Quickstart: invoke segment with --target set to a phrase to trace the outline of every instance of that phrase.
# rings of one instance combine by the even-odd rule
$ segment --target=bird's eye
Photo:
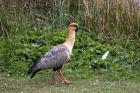
[[[78,28],[77,25],[73,25],[72,27],[74,27]]]

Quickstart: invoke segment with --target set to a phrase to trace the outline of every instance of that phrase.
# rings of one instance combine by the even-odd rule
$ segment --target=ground
[[[87,79],[73,80],[72,79],[73,83],[69,85],[61,84],[61,83],[58,85],[53,85],[49,83],[49,79],[47,79],[42,77],[42,79],[38,78],[31,79],[27,77],[14,77],[4,76],[0,76],[0,93],[140,93],[140,83],[134,80],[111,80],[105,78],[101,78],[98,76],[94,76],[93,78]]]

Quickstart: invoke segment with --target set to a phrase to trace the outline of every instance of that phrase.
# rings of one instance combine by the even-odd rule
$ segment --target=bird
[[[58,71],[60,77],[63,83],[68,84],[72,83],[71,82],[65,78],[62,72],[62,67],[65,63],[69,63],[69,62],[71,58],[72,50],[74,46],[75,41],[76,33],[78,30],[78,24],[73,22],[69,24],[67,28],[67,35],[64,42],[65,43],[59,44],[56,46],[55,46],[46,53],[41,56],[37,59],[33,63],[29,68],[28,70],[28,74],[31,74],[31,78],[33,78],[36,74],[38,72],[42,70],[48,69],[52,69],[52,73],[53,81],[54,84],[58,84],[58,81],[56,79],[56,71]]]

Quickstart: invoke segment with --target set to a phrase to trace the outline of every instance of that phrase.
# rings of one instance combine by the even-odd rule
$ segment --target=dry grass
[[[113,81],[107,80],[104,78],[100,79],[102,78],[95,77],[91,79],[83,80],[81,80],[73,81],[73,84],[69,85],[67,85],[61,84],[57,86],[55,85],[48,84],[47,80],[45,79],[35,79],[31,80],[27,78],[18,78],[4,77],[0,77],[0,93],[140,93],[140,83],[138,82],[129,80],[125,81]]]
[[[140,8],[139,3],[136,2],[136,0],[63,0],[59,1],[55,0],[40,0],[42,1],[34,0],[30,2],[28,1],[25,2],[24,0],[22,1],[17,0],[8,2],[8,0],[1,0],[0,2],[1,6],[0,10],[1,14],[0,14],[2,17],[6,16],[8,22],[8,23],[12,23],[9,21],[12,19],[17,20],[17,24],[21,24],[21,26],[19,27],[26,26],[25,24],[27,24],[32,27],[31,28],[35,27],[40,29],[46,26],[49,26],[45,28],[52,28],[51,30],[57,31],[56,30],[60,29],[60,27],[65,27],[67,22],[70,21],[74,21],[84,28],[85,28],[91,32],[93,32],[89,34],[94,35],[99,33],[103,33],[103,38],[106,37],[110,39],[118,42],[122,42],[125,43],[124,39],[125,40],[129,38],[130,39],[138,39],[140,36],[140,15],[139,17],[140,12]],[[21,29],[19,30],[17,25],[17,27],[16,29],[21,32]],[[4,30],[11,30],[11,28],[7,29],[5,28]],[[68,14],[67,18],[64,14]],[[28,20],[27,23],[24,24],[25,21]],[[1,28],[2,32],[6,32]],[[3,29],[5,24],[2,24]],[[8,24],[8,26],[11,25],[13,26],[13,24]],[[23,30],[29,27],[26,27],[22,29]],[[3,22],[0,19],[1,23]],[[22,25],[21,23],[22,21],[23,23]]]

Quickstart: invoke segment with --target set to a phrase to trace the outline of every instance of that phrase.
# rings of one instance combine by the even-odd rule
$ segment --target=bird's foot
[[[58,85],[59,83],[58,82],[54,82],[54,85]]]
[[[68,80],[64,80],[63,82],[62,80],[62,83],[66,84],[70,84],[73,83]]]
[[[53,84],[54,85],[59,86],[59,82],[58,81],[54,81]]]
[[[56,81],[51,81],[50,84],[53,85],[57,85],[60,84]]]

